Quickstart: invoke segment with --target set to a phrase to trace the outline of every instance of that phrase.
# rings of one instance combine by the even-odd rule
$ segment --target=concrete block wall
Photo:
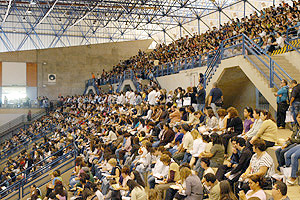
[[[140,48],[143,51],[148,49],[153,40],[139,40],[134,41],[113,43],[107,43],[74,47],[54,48],[48,49],[13,52],[0,53],[0,61],[5,62],[30,62],[37,63],[38,67],[38,87],[37,96],[47,96],[51,99],[57,99],[57,95],[68,95],[83,94],[85,87],[85,81],[91,78],[91,72],[102,72],[103,69],[110,70],[113,66],[118,64],[119,62],[137,54]],[[56,74],[56,83],[48,83],[48,74]]]

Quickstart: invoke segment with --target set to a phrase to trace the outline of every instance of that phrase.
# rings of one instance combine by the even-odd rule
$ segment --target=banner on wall
[[[12,62],[3,62],[2,65],[2,86],[26,86],[26,63]]]

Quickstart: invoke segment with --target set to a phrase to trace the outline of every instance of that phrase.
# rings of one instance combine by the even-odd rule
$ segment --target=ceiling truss
[[[155,34],[159,32],[167,33],[167,31],[175,27],[182,27],[187,33],[191,35],[189,31],[184,28],[184,24],[188,23],[195,20],[201,21],[202,17],[218,12],[223,12],[223,9],[242,1],[240,0],[129,0],[36,0],[2,0],[0,3],[0,38],[7,51],[12,51],[23,50],[24,45],[30,40],[36,49],[48,48],[60,46],[72,46],[72,38],[80,38],[80,44],[92,44],[91,40],[98,41],[102,38],[110,39],[108,41],[118,41],[124,37],[133,39],[150,38]],[[18,37],[22,37],[16,45],[8,35],[18,35]],[[45,36],[51,36],[51,41],[46,42],[41,38]]]

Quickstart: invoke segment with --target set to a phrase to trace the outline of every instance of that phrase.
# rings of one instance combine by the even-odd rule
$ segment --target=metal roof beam
[[[1,26],[4,24],[7,18],[10,11],[11,6],[12,2],[12,0],[9,0],[9,2],[5,15],[1,24]]]
[[[47,17],[51,12],[54,8],[58,1],[59,0],[56,0],[52,5],[51,7],[44,16],[38,23],[36,26],[40,25]]]

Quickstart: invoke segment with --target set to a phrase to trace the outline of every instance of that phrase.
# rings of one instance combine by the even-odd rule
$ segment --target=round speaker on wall
[[[56,81],[56,74],[48,74],[48,82],[53,83],[57,82]]]

